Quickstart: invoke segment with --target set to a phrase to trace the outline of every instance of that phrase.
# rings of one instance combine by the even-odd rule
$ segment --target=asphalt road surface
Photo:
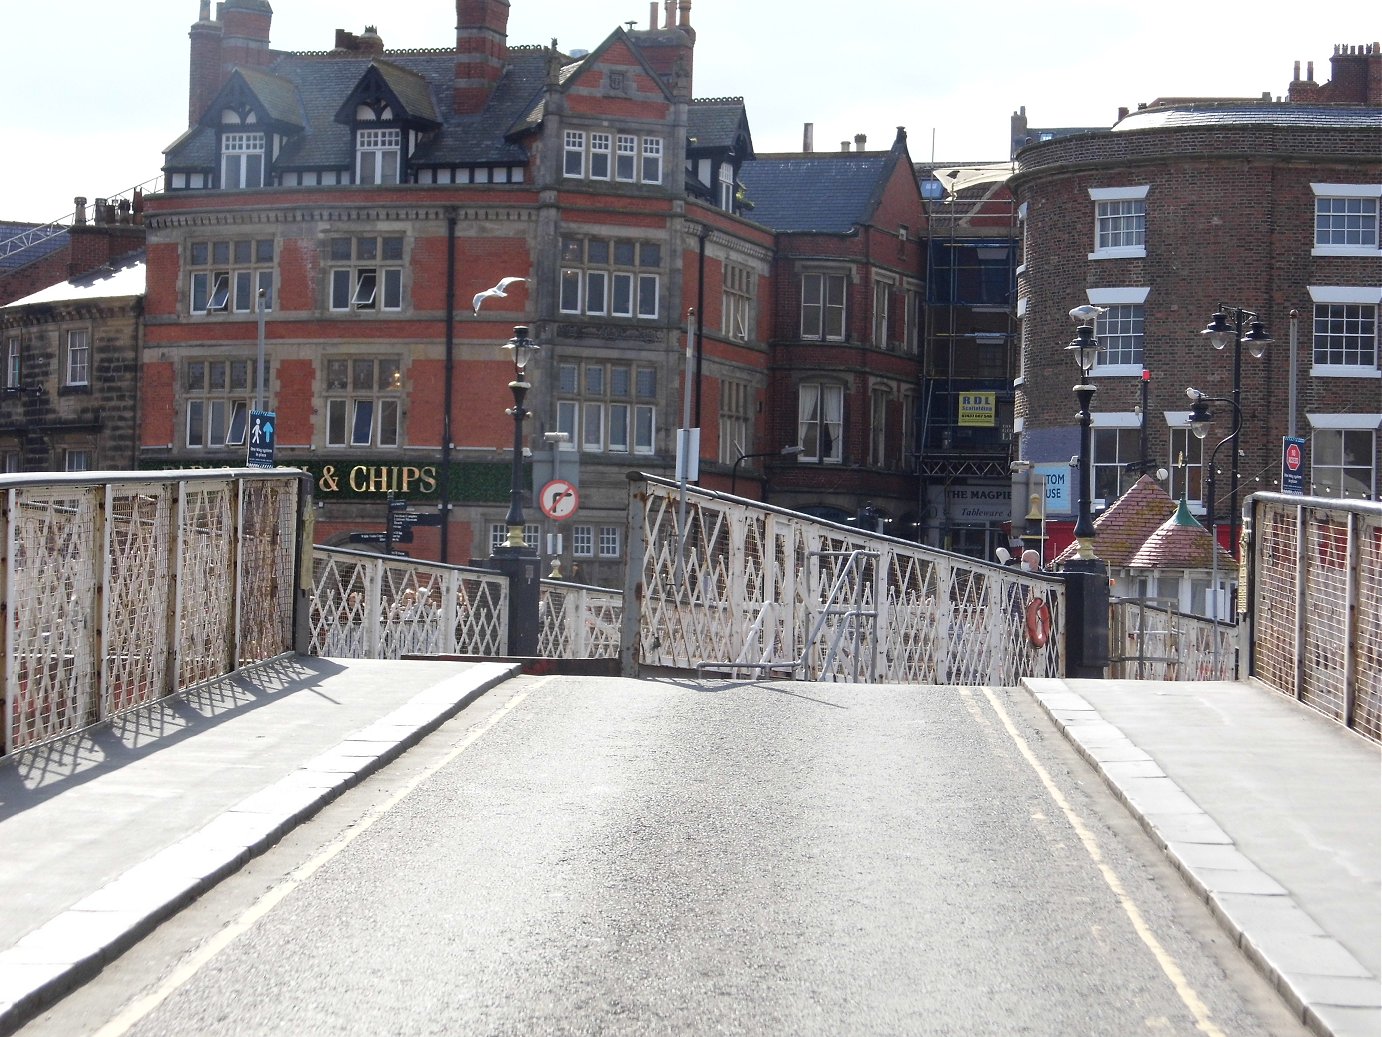
[[[768,1034],[1301,1035],[1305,1034],[1124,810],[1019,691],[787,683],[763,685],[549,677],[512,679],[178,916],[20,1033],[33,1037],[191,1035]]]

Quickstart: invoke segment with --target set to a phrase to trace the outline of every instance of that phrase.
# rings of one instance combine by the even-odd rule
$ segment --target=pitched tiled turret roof
[[[1218,567],[1223,571],[1230,571],[1234,565],[1232,557],[1224,550],[1213,543],[1209,531],[1195,518],[1182,497],[1174,514],[1158,527],[1135,554],[1126,562],[1128,568],[1145,569],[1182,569],[1209,570],[1214,567],[1213,549],[1218,551]]]
[[[1094,520],[1096,533],[1095,554],[1113,568],[1127,568],[1140,549],[1167,519],[1173,516],[1177,509],[1176,503],[1149,475],[1143,475],[1134,485]],[[1077,544],[1073,543],[1057,556],[1054,563],[1058,567],[1076,557]]]

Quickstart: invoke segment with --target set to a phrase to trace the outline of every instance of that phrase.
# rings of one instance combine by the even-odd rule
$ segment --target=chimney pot
[[[810,154],[814,149],[813,141],[814,129],[813,123],[804,123],[803,134],[803,151]]]
[[[867,139],[866,135],[862,134],[856,134],[854,140],[856,151],[861,152],[865,150]]]
[[[841,142],[841,152],[850,152],[850,142],[847,140]]]
[[[86,218],[86,208],[87,198],[83,196],[75,196],[74,201],[75,212],[73,221],[77,225],[85,225],[87,221]]]

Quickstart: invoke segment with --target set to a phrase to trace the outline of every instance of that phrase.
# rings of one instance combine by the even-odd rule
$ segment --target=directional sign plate
[[[563,479],[554,479],[544,485],[539,494],[539,505],[543,513],[553,520],[562,520],[574,514],[579,504],[577,490],[571,483]]]

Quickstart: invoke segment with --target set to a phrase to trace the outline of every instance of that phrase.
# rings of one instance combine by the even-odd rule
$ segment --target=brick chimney
[[[1298,103],[1337,103],[1382,106],[1382,45],[1375,43],[1360,45],[1337,45],[1331,58],[1330,81],[1320,84],[1315,83],[1313,62],[1307,63],[1306,78],[1302,80],[1299,74],[1299,62],[1295,62],[1294,77],[1288,91],[1288,100]]]
[[[507,61],[507,24],[510,6],[509,0],[456,0],[457,18],[456,67],[453,104],[457,114],[474,114],[481,111],[501,76]]]
[[[268,66],[272,60],[269,48],[272,8],[267,0],[224,0],[218,7],[222,28],[221,55],[223,81],[233,67],[263,68]]]
[[[201,0],[199,19],[189,30],[190,46],[189,127],[197,123],[220,87],[222,25],[212,20],[210,12],[210,0]]]

